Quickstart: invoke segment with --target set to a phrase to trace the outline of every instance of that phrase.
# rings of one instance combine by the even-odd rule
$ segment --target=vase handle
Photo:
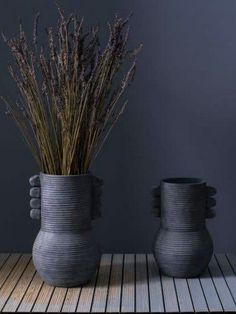
[[[152,197],[153,195],[152,204],[152,214],[156,217],[160,217],[161,215],[161,191],[160,186],[156,187],[153,187],[152,190]]]
[[[39,175],[35,175],[31,177],[30,176],[29,182],[31,187],[30,190],[30,198],[31,196],[30,205],[31,208],[30,213],[30,217],[33,219],[40,219],[41,215],[41,194],[40,179]]]
[[[211,196],[214,196],[217,192],[215,188],[210,186],[207,186],[207,196],[206,213],[206,218],[214,218],[216,216],[216,212],[214,208],[213,208],[216,204],[216,200]]]
[[[95,176],[93,176],[92,187],[92,204],[91,219],[93,220],[97,218],[101,217],[101,198],[102,192],[103,180],[100,179]]]

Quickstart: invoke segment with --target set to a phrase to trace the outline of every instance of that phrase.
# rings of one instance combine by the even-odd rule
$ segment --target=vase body
[[[194,277],[200,275],[208,265],[213,253],[213,243],[210,235],[206,227],[206,218],[210,218],[214,216],[214,210],[210,207],[215,204],[214,199],[210,196],[215,193],[213,188],[207,187],[206,183],[199,179],[193,178],[174,178],[162,180],[158,196],[156,192],[156,201],[160,196],[160,201],[156,209],[161,220],[160,224],[160,228],[156,235],[153,247],[154,255],[160,269],[164,274],[175,277]]]
[[[93,214],[94,198],[96,198],[94,191],[94,180],[92,175],[85,175],[65,176],[40,174],[41,204],[41,228],[37,236],[33,246],[33,261],[36,269],[44,281],[50,285],[62,287],[69,287],[78,286],[89,282],[95,273],[100,260],[100,254],[98,246],[93,238],[91,226],[91,221]]]

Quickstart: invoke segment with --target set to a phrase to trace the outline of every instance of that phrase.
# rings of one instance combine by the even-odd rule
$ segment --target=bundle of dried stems
[[[75,13],[66,18],[64,11],[58,6],[59,18],[57,29],[47,28],[47,34],[48,40],[46,49],[38,43],[38,14],[34,21],[32,45],[28,43],[25,32],[20,24],[19,35],[9,39],[2,35],[9,47],[15,61],[16,67],[9,67],[10,73],[19,88],[20,96],[18,101],[12,102],[4,98],[8,111],[21,131],[35,158],[42,172],[50,174],[71,175],[87,173],[91,163],[96,157],[103,145],[110,131],[123,111],[126,103],[121,103],[121,97],[133,78],[136,66],[136,56],[140,48],[131,51],[127,51],[127,42],[129,30],[129,19],[124,20],[116,16],[112,25],[108,24],[110,33],[107,43],[102,50],[99,41],[99,27],[93,27],[88,33],[83,30],[83,20],[79,20]],[[125,68],[130,63],[123,77],[119,79],[121,70]]]

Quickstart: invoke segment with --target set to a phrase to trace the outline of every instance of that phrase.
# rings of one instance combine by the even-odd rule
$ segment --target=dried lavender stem
[[[46,30],[48,38],[46,49],[39,45],[38,38],[38,24],[39,14],[34,18],[32,44],[28,43],[22,24],[18,36],[8,39],[3,34],[3,40],[7,42],[15,62],[15,70],[10,66],[9,71],[19,90],[22,105],[4,99],[16,124],[21,131],[41,171],[51,174],[68,175],[87,173],[92,162],[100,151],[111,130],[124,110],[124,105],[120,104],[121,97],[133,79],[136,66],[135,59],[139,49],[130,52],[126,49],[129,30],[129,19],[115,18],[113,24],[109,24],[110,34],[105,48],[102,50],[99,43],[99,30],[97,26],[93,27],[88,33],[83,30],[83,19],[79,20],[74,13],[66,17],[64,11],[57,5],[59,16],[58,26],[55,30],[50,27]],[[130,62],[130,66],[122,81],[118,79],[119,73]]]

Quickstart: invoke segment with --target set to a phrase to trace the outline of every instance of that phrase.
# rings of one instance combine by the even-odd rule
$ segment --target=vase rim
[[[92,173],[90,172],[84,174],[74,175],[65,175],[49,174],[41,172],[40,172],[40,175],[51,177],[79,177],[92,176]]]
[[[161,180],[163,183],[172,184],[184,184],[188,185],[203,184],[207,182],[204,179],[195,177],[172,177]]]

